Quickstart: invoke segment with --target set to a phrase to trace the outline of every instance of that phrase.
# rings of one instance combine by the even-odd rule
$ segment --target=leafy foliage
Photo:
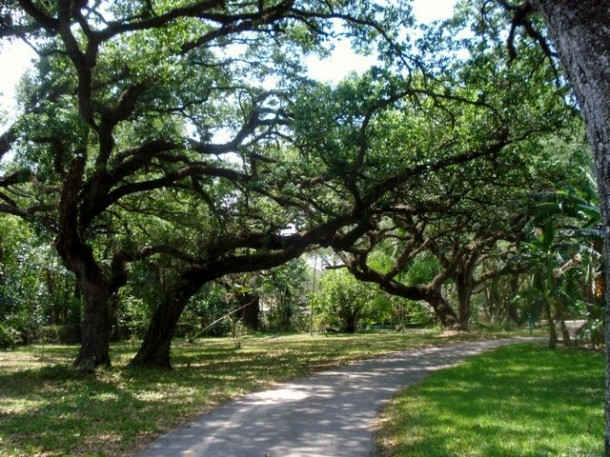
[[[0,220],[0,323],[2,327],[2,347],[38,342],[57,343],[73,343],[79,340],[81,312],[81,303],[73,278],[63,267],[43,236],[34,232],[28,225],[17,219],[8,217]]]
[[[357,330],[363,328],[366,324],[383,323],[391,320],[392,301],[373,286],[357,281],[345,269],[328,271],[322,276],[316,298],[316,313],[327,327],[336,329],[342,332],[353,333]]]

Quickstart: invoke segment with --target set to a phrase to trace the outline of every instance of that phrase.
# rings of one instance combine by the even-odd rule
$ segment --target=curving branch
[[[514,44],[516,31],[519,28],[523,28],[529,37],[538,44],[549,61],[556,80],[559,86],[559,74],[555,63],[559,56],[552,49],[548,41],[535,27],[530,17],[538,11],[531,2],[527,0],[516,6],[509,4],[507,0],[496,0],[504,9],[512,15],[509,33],[507,40],[507,47],[509,55],[509,61],[513,61],[517,56],[517,52]]]
[[[48,15],[39,8],[30,0],[19,0],[18,2],[25,12],[29,15],[35,20],[37,24],[50,31],[54,32],[58,32],[60,27],[59,20]]]

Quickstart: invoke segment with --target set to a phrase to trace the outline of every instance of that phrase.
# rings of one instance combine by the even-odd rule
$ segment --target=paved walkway
[[[433,371],[450,366],[466,358],[505,344],[530,340],[525,338],[466,342],[456,343],[441,347],[412,350],[358,363],[319,373],[281,385],[274,389],[245,395],[239,399],[225,404],[212,413],[204,415],[182,428],[174,430],[154,442],[140,457],[364,457],[372,455],[372,425],[382,403],[405,387],[418,382]]]

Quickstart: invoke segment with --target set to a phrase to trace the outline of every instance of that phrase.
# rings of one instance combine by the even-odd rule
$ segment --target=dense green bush
[[[9,326],[0,323],[0,349],[8,349],[13,347],[21,343],[21,337],[20,332]]]
[[[345,270],[333,270],[326,273],[320,280],[320,287],[316,295],[316,313],[322,325],[347,333],[352,333],[370,324],[391,321],[392,317],[391,309],[392,305],[390,298],[378,290],[376,286],[358,281],[349,273]]]

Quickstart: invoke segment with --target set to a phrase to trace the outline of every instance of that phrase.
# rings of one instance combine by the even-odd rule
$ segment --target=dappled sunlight
[[[291,386],[282,388],[255,393],[250,396],[253,398],[252,404],[257,405],[269,405],[271,404],[276,405],[284,402],[299,401],[308,398],[308,394],[300,389]]]
[[[341,368],[332,368],[267,391],[246,395],[210,414],[201,417],[186,427],[173,431],[155,443],[142,456],[186,455],[211,457],[233,455],[308,456],[365,456],[371,449],[373,423],[380,405],[406,385],[420,381],[433,371],[456,363],[466,357],[502,343],[495,341],[473,343],[462,343],[441,348],[433,347],[412,350],[406,353],[395,353],[369,361],[355,361]]]
[[[37,410],[43,403],[41,400],[21,399],[5,399],[0,396],[0,422],[2,417],[3,416],[7,416],[26,413],[36,412]]]
[[[20,348],[9,350],[0,350],[0,373],[12,373],[18,371],[53,366],[59,364],[70,364],[76,355],[77,347],[52,345],[46,346],[38,345],[26,348],[28,349]]]
[[[439,340],[432,331],[400,334],[339,336],[317,336],[301,335],[244,339],[242,349],[235,349],[230,339],[207,339],[188,344],[178,341],[173,350],[174,370],[127,369],[126,365],[135,351],[134,345],[126,343],[112,345],[114,367],[99,369],[94,375],[86,375],[71,369],[71,362],[76,353],[76,347],[45,347],[45,360],[61,360],[60,364],[41,364],[39,349],[0,353],[9,368],[0,370],[0,405],[6,413],[0,416],[0,453],[10,456],[41,455],[46,451],[62,455],[86,455],[102,448],[108,457],[133,455],[134,449],[142,449],[142,443],[213,410],[231,398],[240,406],[227,417],[214,419],[224,408],[202,418],[217,421],[238,420],[238,426],[226,428],[195,422],[184,431],[188,436],[180,440],[188,448],[188,440],[207,435],[206,449],[243,444],[245,451],[273,448],[272,456],[291,455],[286,449],[294,449],[304,455],[316,453],[324,443],[332,442],[332,456],[351,455],[371,441],[370,428],[380,401],[396,393],[398,386],[387,385],[383,379],[395,378],[399,385],[422,379],[437,367],[451,365],[460,355],[460,350],[471,355],[471,343],[449,344],[449,356],[435,346],[448,343]],[[383,354],[387,354],[376,360],[374,370],[360,360]],[[362,398],[375,403],[375,407],[367,409],[362,407]],[[436,359],[433,363],[423,355],[431,352]],[[330,429],[340,430],[339,436],[331,438]],[[411,351],[407,356],[396,352],[410,347]],[[217,433],[230,432],[232,436],[223,438]],[[6,454],[5,449],[16,449],[13,454]]]

